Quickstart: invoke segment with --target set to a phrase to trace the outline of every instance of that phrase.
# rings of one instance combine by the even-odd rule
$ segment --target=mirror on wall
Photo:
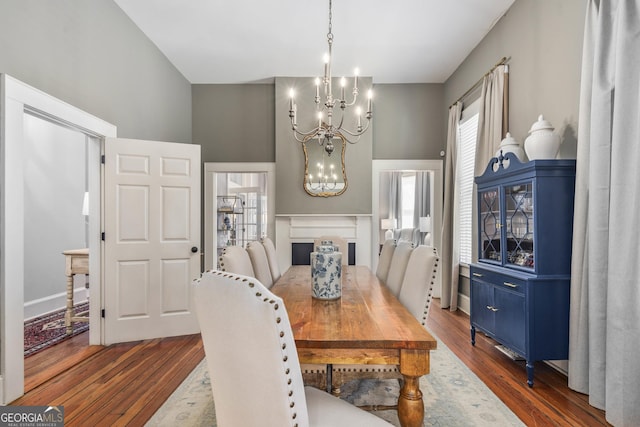
[[[345,158],[346,144],[344,139],[340,138],[333,138],[334,151],[328,155],[324,145],[320,144],[317,139],[310,139],[302,144],[305,157],[305,172],[303,184],[305,190],[310,196],[324,197],[337,196],[343,193],[347,187],[347,180],[345,168]]]

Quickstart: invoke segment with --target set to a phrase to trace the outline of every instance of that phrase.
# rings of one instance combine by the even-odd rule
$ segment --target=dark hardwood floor
[[[143,426],[205,355],[198,335],[121,344],[105,347],[89,345],[86,333],[25,359],[27,394],[11,404],[16,405],[65,405],[65,426]],[[527,426],[607,426],[603,412],[588,405],[588,397],[570,390],[565,376],[542,362],[536,364],[534,388],[527,387],[524,362],[514,362],[495,348],[495,342],[482,334],[477,334],[475,347],[470,344],[468,316],[461,312],[451,312],[440,308],[439,300],[434,300],[427,324],[428,328],[468,366]]]
[[[63,405],[65,413],[65,426],[143,426],[203,358],[204,352],[200,335],[194,335],[119,344],[106,347],[88,345],[88,332],[25,359],[25,382],[27,393],[11,405]]]

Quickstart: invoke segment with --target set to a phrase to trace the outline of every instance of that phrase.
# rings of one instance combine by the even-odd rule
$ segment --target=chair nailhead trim
[[[240,280],[247,283],[250,288],[255,288],[255,282],[248,282],[248,279],[239,277],[232,273],[225,272],[223,268],[222,270],[211,270],[212,273],[228,278],[236,280]],[[274,310],[279,310],[279,305],[274,299],[264,298],[262,292],[257,291],[254,295],[259,298],[264,302],[267,302],[274,305]],[[287,385],[291,386],[292,382],[292,378],[290,377],[291,369],[285,365],[284,368],[284,372],[287,377]],[[289,398],[291,398],[290,404],[290,408],[294,408],[295,404],[293,397],[294,392],[290,389],[288,393]],[[282,318],[278,315],[275,320],[278,325],[282,322]],[[288,354],[283,354],[283,361],[285,364],[288,360]],[[288,347],[284,341],[281,345],[283,352]],[[285,331],[280,331],[279,335],[282,339],[285,335]],[[292,419],[296,419],[298,413],[292,412]],[[298,423],[294,426],[297,427]]]

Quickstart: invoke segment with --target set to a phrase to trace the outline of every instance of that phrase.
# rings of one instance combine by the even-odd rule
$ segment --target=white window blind
[[[472,251],[473,237],[472,233],[473,213],[473,206],[474,170],[476,147],[476,143],[478,127],[479,107],[480,102],[477,100],[464,110],[458,126],[458,139],[457,143],[458,155],[456,169],[456,184],[458,200],[458,227],[460,234],[460,257],[459,262],[462,264],[470,264],[472,261]]]

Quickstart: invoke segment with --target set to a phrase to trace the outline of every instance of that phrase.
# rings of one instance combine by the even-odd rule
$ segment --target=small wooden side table
[[[67,289],[66,287],[67,295],[65,318],[66,334],[71,335],[73,331],[72,322],[89,322],[88,312],[79,313],[78,316],[73,316],[74,298],[74,275],[81,274],[88,276],[89,272],[89,249],[82,249],[69,250],[62,252],[65,257],[65,270]]]

